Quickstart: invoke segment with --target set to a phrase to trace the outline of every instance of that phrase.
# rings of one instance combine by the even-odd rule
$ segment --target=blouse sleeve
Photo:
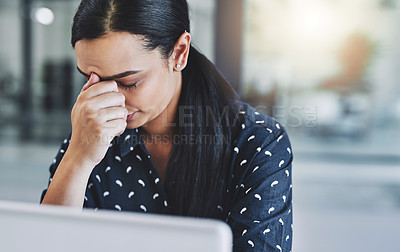
[[[63,142],[60,147],[55,158],[50,166],[49,170],[50,174],[48,184],[46,189],[42,191],[42,192],[41,196],[40,201],[41,204],[47,192],[48,185],[49,186],[52,179],[58,166],[62,159],[67,149],[69,144],[70,136],[69,137],[63,140]]]
[[[249,160],[248,165],[242,167],[245,171],[243,178],[237,186],[235,198],[227,222],[232,227],[234,242],[233,247],[234,251],[268,251],[287,252],[291,251],[292,241],[292,187],[291,170],[293,158],[289,138],[282,127],[274,137],[273,133],[266,137],[264,142],[251,157],[245,160]]]

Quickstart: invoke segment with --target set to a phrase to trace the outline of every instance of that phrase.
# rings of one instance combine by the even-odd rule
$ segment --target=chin
[[[125,128],[130,129],[138,128],[140,127],[147,123],[147,120],[146,122],[145,118],[136,117],[135,119],[135,117],[133,118],[127,122],[127,127]]]
[[[143,125],[141,124],[139,124],[135,122],[128,122],[127,125],[127,127],[125,128],[130,129],[138,128]]]

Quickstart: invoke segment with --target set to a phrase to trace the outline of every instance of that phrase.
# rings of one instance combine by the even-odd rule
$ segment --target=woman
[[[65,139],[58,154],[50,168],[50,181],[48,189],[42,193],[41,203],[101,209],[158,213],[221,219],[231,226],[234,236],[234,250],[287,251],[291,250],[292,232],[291,151],[288,137],[281,125],[272,119],[258,112],[248,104],[240,102],[237,94],[208,59],[191,46],[191,40],[187,0],[83,0],[74,18],[71,41],[76,52],[78,69],[88,80],[78,96],[71,115],[72,132],[69,138]]]

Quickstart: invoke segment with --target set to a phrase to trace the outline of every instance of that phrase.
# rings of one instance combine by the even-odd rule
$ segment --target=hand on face
[[[118,91],[118,87],[116,81],[100,81],[100,77],[96,74],[92,73],[89,80],[83,87],[72,110],[71,116],[72,128],[72,132],[71,141],[69,149],[75,150],[82,162],[93,168],[103,159],[113,138],[123,133],[127,125],[127,116],[128,112],[125,106],[125,96]]]

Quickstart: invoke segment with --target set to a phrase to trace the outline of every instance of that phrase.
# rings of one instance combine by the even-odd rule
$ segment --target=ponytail
[[[171,152],[171,157],[167,167],[166,187],[167,193],[172,198],[175,214],[182,215],[219,218],[224,220],[227,214],[225,210],[229,199],[227,191],[229,178],[232,171],[229,170],[232,157],[232,140],[235,134],[234,130],[237,122],[239,96],[208,59],[192,46],[189,53],[188,64],[183,72],[181,97],[179,103],[179,108],[189,108],[192,120],[184,126],[178,125],[178,131],[179,139],[196,139],[195,143],[182,141],[174,146]],[[187,119],[178,117],[178,124]]]

